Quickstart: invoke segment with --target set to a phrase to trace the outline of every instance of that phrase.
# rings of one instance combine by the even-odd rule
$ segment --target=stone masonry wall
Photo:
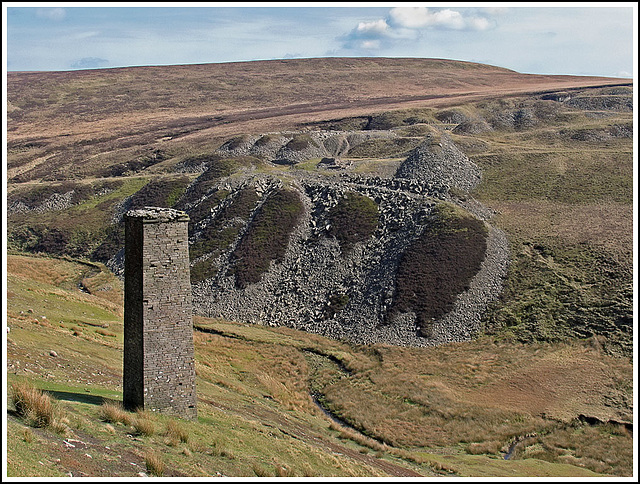
[[[192,314],[192,300],[189,273],[188,236],[188,217],[186,213],[171,209],[149,208],[129,211],[125,216],[125,340],[124,363],[124,406],[129,409],[142,408],[188,418],[197,417]]]

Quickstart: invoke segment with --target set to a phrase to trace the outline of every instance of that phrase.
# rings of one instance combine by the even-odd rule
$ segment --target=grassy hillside
[[[55,406],[50,423],[40,426],[19,414],[8,392],[8,476],[129,476],[161,474],[167,476],[566,476],[629,475],[632,471],[632,436],[623,424],[631,414],[630,361],[605,355],[595,339],[583,343],[519,345],[507,344],[489,337],[467,344],[454,344],[432,349],[402,348],[380,345],[360,347],[285,328],[271,328],[196,317],[195,341],[199,419],[194,423],[150,413],[115,412],[112,406],[121,400],[122,354],[121,284],[102,267],[69,260],[15,254],[8,258],[8,387],[27,381],[50,395]]]
[[[8,472],[14,476],[131,476],[162,471],[167,476],[556,476],[631,475],[633,408],[633,85],[628,80],[562,76],[534,76],[477,64],[429,59],[311,59],[232,64],[93,70],[57,73],[10,73],[8,77],[7,189],[8,283],[7,382],[28,382],[50,393],[59,412],[47,427],[33,427],[8,395]],[[433,212],[430,226],[412,245],[401,271],[395,299],[401,310],[419,312],[425,321],[450,307],[450,297],[466,287],[472,274],[437,282],[442,267],[474,267],[482,257],[483,229],[465,210],[482,212],[509,237],[511,257],[503,291],[484,316],[483,333],[474,341],[427,348],[352,345],[289,329],[246,325],[195,317],[199,420],[188,423],[153,414],[106,416],[102,403],[122,400],[122,283],[104,266],[124,246],[121,216],[128,208],[157,204],[189,211],[191,282],[200,282],[217,273],[220,254],[234,249],[247,266],[238,266],[240,285],[254,282],[279,258],[307,200],[294,190],[304,180],[321,180],[331,186],[362,176],[389,181],[412,149],[445,133],[482,171],[481,183],[470,193],[451,188],[445,206],[455,207],[453,214]],[[345,260],[374,236],[386,215],[378,201],[359,194],[344,182],[344,197],[327,209],[328,235],[337,239]],[[335,169],[318,167],[321,157],[277,166],[264,153],[281,139],[298,150],[317,147],[310,135],[343,132]],[[350,300],[343,289],[330,294],[325,317],[341,313]],[[434,298],[423,281],[446,288],[444,297]],[[459,244],[456,253],[443,251],[441,235]]]
[[[454,139],[483,170],[483,182],[472,195],[498,212],[492,221],[508,233],[512,249],[512,261],[505,292],[489,320],[489,328],[525,341],[562,339],[570,336],[586,338],[594,334],[607,334],[610,350],[632,354],[630,335],[632,330],[633,173],[632,114],[630,109],[599,110],[597,101],[613,93],[630,95],[631,88],[589,90],[588,110],[578,110],[552,102],[517,99],[499,104],[481,103],[469,106],[474,115],[490,120],[520,112],[531,113],[527,126],[497,124],[498,128],[479,133],[455,135]]]
[[[177,66],[128,68],[36,73],[7,73],[8,113],[8,147],[7,174],[12,181],[81,179],[143,169],[156,172],[236,136],[291,128],[300,123],[358,116],[409,107],[436,106],[480,96],[509,95],[514,93],[621,83],[620,79],[566,76],[544,76],[525,74],[481,64],[437,59],[325,58]],[[380,117],[370,128],[389,126],[389,119]]]

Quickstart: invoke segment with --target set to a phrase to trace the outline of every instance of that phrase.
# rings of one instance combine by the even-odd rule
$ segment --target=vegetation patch
[[[98,173],[98,176],[107,177],[118,177],[126,175],[129,176],[144,170],[149,167],[159,163],[171,157],[164,150],[157,149],[147,155],[144,155],[136,159],[121,163],[109,166]]]
[[[599,153],[584,151],[577,156],[577,152],[560,153],[553,151],[545,153],[533,152],[516,153],[510,152],[487,155],[479,155],[473,158],[483,169],[483,182],[477,193],[484,198],[496,200],[528,200],[533,199],[552,200],[565,203],[592,203],[602,201],[610,202],[631,203],[632,199],[633,167],[629,160],[629,154],[623,152]]]
[[[220,148],[220,149],[232,151],[241,148],[246,144],[247,144],[250,139],[248,135],[242,135],[233,138],[225,142]]]
[[[339,241],[343,251],[348,252],[356,243],[366,241],[374,232],[378,227],[379,212],[377,204],[373,200],[366,196],[353,192],[348,192],[345,197],[340,200],[336,206],[331,209],[328,214],[328,221],[330,225],[329,235],[335,237]]]
[[[280,189],[269,195],[256,212],[246,232],[232,255],[234,262],[234,271],[236,278],[236,287],[242,288],[259,281],[263,273],[267,271],[272,260],[277,261],[281,259],[287,248],[289,237],[303,213],[304,207],[297,192],[285,189]]]
[[[347,305],[349,301],[349,296],[344,293],[335,293],[330,295],[325,312],[325,318],[331,318],[344,309]]]
[[[372,130],[387,130],[397,127],[406,126],[423,123],[433,123],[436,121],[433,110],[429,109],[410,109],[408,110],[401,110],[385,112],[370,117],[369,121],[365,129]]]
[[[484,223],[450,204],[441,204],[435,207],[431,221],[421,236],[405,251],[400,260],[396,280],[396,289],[388,316],[389,320],[401,312],[415,312],[421,335],[429,337],[432,321],[441,317],[452,309],[457,296],[468,288],[470,281],[480,268],[485,256],[487,230]]]
[[[392,157],[404,155],[419,146],[423,140],[415,137],[397,137],[399,138],[377,139],[372,139],[363,142],[350,149],[348,153],[349,157],[360,158],[369,158]]]
[[[191,184],[182,204],[192,203],[196,202],[210,193],[215,185],[222,179],[231,175],[244,166],[256,165],[261,162],[256,158],[248,156],[234,157],[224,157],[220,155],[202,155],[191,159],[190,163],[205,164],[206,168],[204,172]]]
[[[239,191],[234,197],[232,202],[223,209],[205,228],[200,231],[198,238],[190,247],[189,253],[192,261],[206,254],[211,255],[206,259],[195,263],[191,270],[191,282],[197,282],[213,276],[218,271],[215,262],[215,258],[228,248],[237,237],[249,218],[258,200],[257,193],[252,186]],[[190,223],[190,230],[194,229],[194,225]]]
[[[262,136],[253,144],[257,147],[263,147],[272,143],[280,141],[281,135],[277,134],[266,134]]]
[[[172,208],[180,198],[184,194],[189,183],[189,178],[185,176],[177,179],[160,178],[151,181],[129,199],[129,209],[138,209],[148,206]]]
[[[338,119],[309,123],[308,126],[316,127],[321,129],[325,129],[331,131],[357,131],[365,129],[371,120],[370,116],[360,116],[358,117],[349,117]]]
[[[190,218],[189,225],[190,232],[193,232],[193,229],[197,224],[211,215],[211,211],[217,207],[231,193],[227,190],[215,189],[211,192],[200,202],[189,207],[186,201],[187,196],[183,197],[175,207],[176,209],[187,211]]]
[[[514,255],[500,300],[487,318],[487,331],[500,332],[526,342],[562,340],[571,337],[587,338],[595,334],[607,335],[606,345],[613,351],[623,351],[630,354],[630,342],[625,341],[624,334],[632,332],[632,286],[628,281],[630,277],[629,269],[625,269],[602,250],[590,248],[584,244],[570,244],[555,237],[538,237],[535,242],[514,241],[512,251]],[[593,271],[593,267],[598,267],[599,271]]]
[[[312,139],[310,135],[304,134],[296,134],[285,146],[285,148],[294,151],[302,151],[306,149],[311,147],[316,148],[318,147],[317,143]]]

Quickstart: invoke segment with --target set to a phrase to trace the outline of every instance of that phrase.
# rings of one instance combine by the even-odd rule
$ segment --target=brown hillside
[[[9,73],[7,77],[8,116],[8,178],[23,175],[19,181],[92,176],[99,167],[119,158],[132,158],[157,150],[174,149],[185,141],[202,143],[233,134],[290,128],[321,119],[333,119],[399,108],[448,105],[463,100],[593,86],[629,84],[626,80],[610,78],[521,74],[510,70],[474,63],[435,59],[324,58],[156,67],[140,67],[60,72]]]

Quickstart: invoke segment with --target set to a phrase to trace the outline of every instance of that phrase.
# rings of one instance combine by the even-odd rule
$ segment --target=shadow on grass
[[[44,390],[58,400],[70,401],[95,405],[101,405],[104,403],[108,403],[117,404],[122,403],[120,400],[99,396],[80,393],[62,391]]]

